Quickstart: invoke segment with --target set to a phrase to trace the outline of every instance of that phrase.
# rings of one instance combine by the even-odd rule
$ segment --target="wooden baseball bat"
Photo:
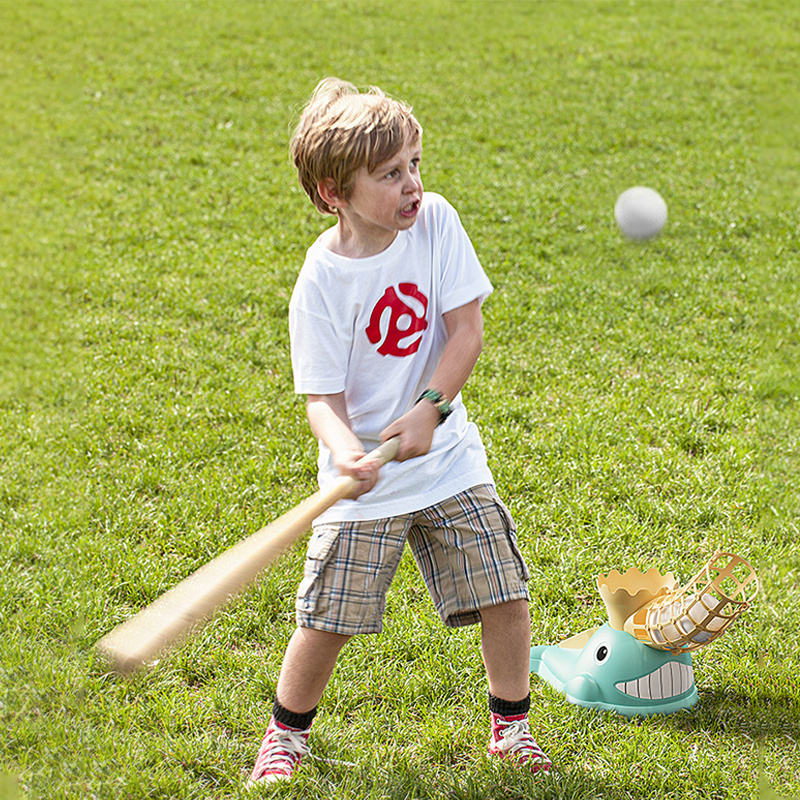
[[[176,643],[233,597],[252,583],[263,569],[278,557],[310,527],[312,521],[339,500],[351,496],[358,482],[354,478],[342,476],[327,490],[315,493],[273,522],[233,546],[191,574],[132,617],[114,628],[94,645],[112,670],[120,674],[128,674],[152,660],[161,652]],[[363,461],[377,459],[383,465],[396,457],[400,441],[394,437],[365,456]]]

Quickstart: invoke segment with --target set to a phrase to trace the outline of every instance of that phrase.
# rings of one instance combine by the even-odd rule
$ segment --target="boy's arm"
[[[306,412],[313,433],[331,450],[333,462],[342,474],[358,479],[359,484],[353,497],[357,497],[373,488],[377,481],[380,462],[373,460],[356,467],[356,463],[366,454],[360,441],[350,429],[344,396],[344,392],[331,395],[307,395]]]
[[[429,383],[429,388],[440,391],[449,401],[453,399],[462,389],[473,369],[481,352],[483,344],[483,323],[480,303],[477,299],[443,315],[448,335],[448,339],[437,367]],[[439,411],[429,402],[423,400],[381,432],[381,437],[384,441],[394,436],[400,436],[400,447],[397,460],[402,461],[427,453],[431,445],[434,431],[440,420]]]

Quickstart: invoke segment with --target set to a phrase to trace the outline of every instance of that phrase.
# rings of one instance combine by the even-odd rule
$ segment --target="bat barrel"
[[[128,674],[151,661],[163,650],[181,640],[225,603],[252,583],[266,566],[278,557],[309,528],[313,520],[339,500],[352,494],[357,484],[353,478],[341,477],[331,488],[313,495],[273,522],[230,548],[179,583],[133,617],[116,627],[94,646],[112,670],[120,674]],[[391,439],[365,457],[365,459],[378,459],[382,465],[396,457],[399,444],[398,439]]]

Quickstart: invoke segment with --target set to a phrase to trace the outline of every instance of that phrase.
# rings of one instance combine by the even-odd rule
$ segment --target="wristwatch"
[[[432,389],[426,389],[417,400],[415,404],[427,399],[438,411],[440,415],[440,419],[437,425],[441,425],[452,412],[452,408],[450,402],[440,391]]]

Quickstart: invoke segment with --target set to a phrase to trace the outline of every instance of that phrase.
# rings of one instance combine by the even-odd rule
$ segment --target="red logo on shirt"
[[[387,288],[383,296],[374,307],[366,333],[370,342],[374,344],[383,341],[377,351],[382,355],[407,356],[417,352],[422,338],[421,333],[429,326],[425,319],[429,301],[414,283],[400,283],[397,288],[400,294],[392,287]],[[382,322],[385,318],[383,313],[389,309],[388,322],[382,331]]]

